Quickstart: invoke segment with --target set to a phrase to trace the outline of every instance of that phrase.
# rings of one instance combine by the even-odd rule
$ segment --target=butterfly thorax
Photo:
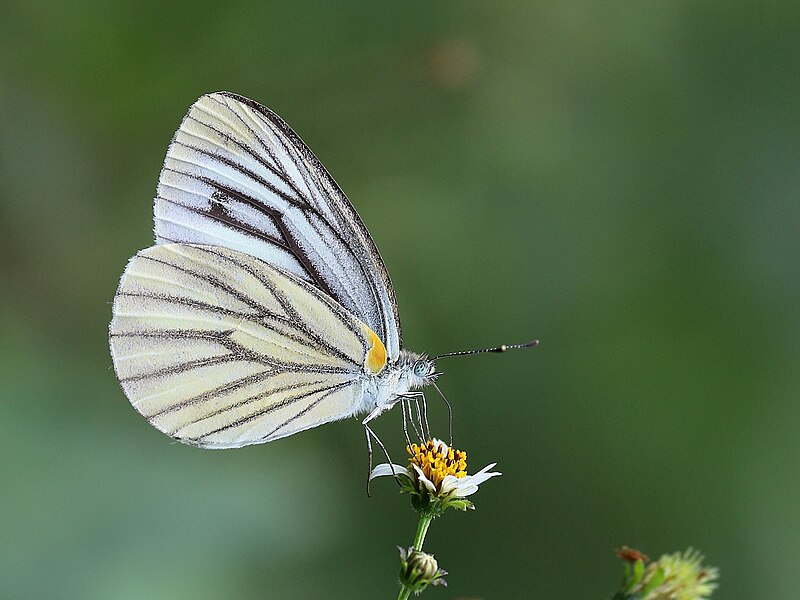
[[[360,412],[369,412],[377,408],[384,410],[391,408],[402,396],[419,389],[433,382],[437,376],[433,362],[423,355],[406,350],[401,350],[396,360],[388,363],[377,375],[365,374],[365,385],[361,408]]]

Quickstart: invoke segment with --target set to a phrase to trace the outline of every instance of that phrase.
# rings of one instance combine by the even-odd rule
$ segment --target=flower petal
[[[473,494],[478,491],[478,485],[468,476],[458,479],[449,486],[452,494],[460,498],[465,498]],[[444,482],[442,482],[442,486],[444,487]]]
[[[425,486],[431,493],[436,494],[437,490],[435,484],[426,477],[423,472],[417,465],[412,463],[417,475],[417,479],[422,482]]]
[[[374,467],[369,478],[371,480],[377,477],[383,476],[404,475],[410,478],[410,473],[405,467],[395,464],[383,463]]]
[[[441,495],[445,496],[454,491],[460,489],[460,483],[466,479],[469,479],[469,477],[462,478],[458,478],[452,475],[447,475],[443,480],[441,486]],[[457,496],[462,496],[462,494],[458,493]]]
[[[446,443],[441,440],[437,438],[432,438],[431,440],[436,448],[443,448],[443,454],[447,454],[449,447]]]
[[[469,486],[464,486],[460,488],[455,495],[459,497],[464,498],[477,492],[480,488],[476,485],[467,485]]]
[[[479,485],[492,477],[501,475],[503,473],[497,472],[488,472],[491,468],[495,467],[497,463],[493,463],[488,465],[479,471],[472,475],[463,479],[470,479],[475,485]]]
[[[478,491],[478,486],[492,477],[502,474],[498,472],[489,472],[490,469],[497,465],[492,463],[474,474],[462,478],[458,478],[452,475],[447,475],[443,480],[441,486],[441,495],[446,495],[451,494],[457,497],[465,497],[473,494]]]

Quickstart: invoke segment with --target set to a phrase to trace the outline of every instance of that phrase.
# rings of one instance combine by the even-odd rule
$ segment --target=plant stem
[[[413,550],[421,551],[424,540],[433,517],[432,516],[421,513],[413,545]],[[408,600],[412,591],[406,584],[401,584],[401,588],[398,596],[398,600]]]
[[[411,591],[411,589],[405,585],[402,585],[398,596],[398,600],[406,600],[410,597]]]
[[[415,538],[414,540],[413,547],[416,550],[421,550],[428,529],[433,517],[429,515],[421,514]]]

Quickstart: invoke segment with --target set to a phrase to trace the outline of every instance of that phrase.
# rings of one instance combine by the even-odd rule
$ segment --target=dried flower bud
[[[635,549],[630,548],[624,545],[621,549],[615,551],[617,556],[622,560],[632,563],[634,563],[640,560],[644,563],[650,562],[649,557],[643,553]]]

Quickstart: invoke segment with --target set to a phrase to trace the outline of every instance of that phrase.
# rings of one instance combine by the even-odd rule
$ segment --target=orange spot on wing
[[[387,355],[385,346],[377,335],[368,327],[364,324],[364,329],[371,346],[366,354],[364,363],[367,370],[373,374],[377,375],[385,366],[387,361]]]

